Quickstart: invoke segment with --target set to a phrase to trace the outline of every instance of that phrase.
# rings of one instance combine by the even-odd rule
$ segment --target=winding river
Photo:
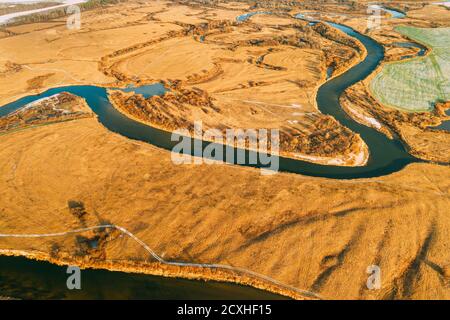
[[[319,88],[317,95],[317,104],[321,112],[332,116],[342,124],[360,135],[369,147],[370,155],[367,165],[358,167],[352,167],[321,165],[299,160],[281,157],[279,159],[279,167],[280,171],[295,173],[311,176],[344,179],[366,178],[381,176],[398,171],[408,164],[419,161],[408,153],[404,145],[397,139],[389,139],[383,134],[373,129],[360,124],[349,117],[340,105],[339,98],[346,88],[365,78],[374,71],[384,56],[384,50],[382,46],[372,39],[357,32],[347,26],[330,23],[334,27],[357,39],[366,47],[368,54],[364,60],[343,74],[328,81]],[[178,143],[171,140],[171,133],[157,129],[133,120],[125,116],[114,108],[108,100],[107,92],[105,88],[94,86],[69,86],[50,89],[38,95],[27,96],[0,108],[0,117],[22,107],[26,104],[62,92],[68,92],[83,97],[91,108],[97,115],[100,122],[108,129],[129,138],[146,142],[170,151]],[[159,84],[137,88],[148,96],[154,94],[161,94],[165,91]],[[246,160],[247,166],[264,167],[260,164],[252,165]],[[248,159],[252,151],[245,151]],[[203,147],[207,146],[210,142],[203,142]],[[133,90],[131,87],[125,90]]]
[[[357,39],[366,47],[368,54],[364,61],[353,67],[343,74],[328,81],[319,88],[317,96],[317,103],[321,112],[335,117],[340,123],[360,135],[370,149],[370,157],[367,165],[362,167],[345,167],[320,165],[287,158],[280,158],[280,170],[305,175],[340,179],[366,178],[385,175],[400,170],[406,165],[419,160],[411,156],[401,142],[397,139],[391,140],[376,130],[357,123],[344,112],[339,103],[339,98],[346,88],[367,77],[378,65],[384,56],[383,47],[375,41],[344,25],[330,24]],[[96,285],[87,285],[78,297],[85,298],[222,298],[253,298],[262,299],[279,297],[259,290],[231,284],[225,284],[212,282],[208,283],[95,270],[85,270],[83,276]],[[27,96],[0,108],[0,117],[20,108],[29,103],[62,92],[68,92],[84,98],[99,120],[106,128],[131,139],[144,141],[170,151],[176,143],[171,141],[171,134],[135,121],[118,112],[109,102],[105,88],[94,86],[68,86],[49,89],[41,94]],[[42,262],[29,261],[22,258],[0,257],[0,295],[8,295],[27,298],[49,297],[54,298],[77,298],[76,293],[69,293],[64,288],[66,275],[61,275],[65,269]],[[145,96],[165,93],[166,89],[159,84],[137,88]],[[202,142],[205,147],[209,142]],[[124,90],[134,90],[132,87]],[[27,277],[27,272],[32,274]],[[251,152],[247,151],[247,157]]]
[[[401,59],[404,60],[404,59],[408,59],[416,57],[421,57],[425,55],[427,51],[427,48],[422,45],[418,43],[410,42],[396,42],[392,44],[395,46],[405,48],[415,48],[419,50],[416,54],[403,56]]]

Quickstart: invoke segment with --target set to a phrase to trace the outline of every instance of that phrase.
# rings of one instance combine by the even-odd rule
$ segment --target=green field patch
[[[400,26],[395,29],[409,38],[426,46],[432,51],[426,56],[385,64],[382,69],[374,78],[370,84],[370,88],[375,98],[385,105],[408,111],[432,111],[436,102],[450,101],[450,28],[420,28]]]

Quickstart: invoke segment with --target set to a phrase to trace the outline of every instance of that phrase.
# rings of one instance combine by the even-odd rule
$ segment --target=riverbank
[[[194,280],[179,278],[171,278],[151,275],[110,271],[105,269],[81,269],[81,290],[69,290],[66,285],[68,275],[66,266],[60,266],[49,262],[30,259],[20,256],[10,256],[0,255],[0,276],[3,280],[0,286],[0,290],[4,296],[26,300],[122,300],[246,300],[286,300],[290,298],[252,287],[226,282]]]
[[[131,261],[126,262],[122,261],[117,262],[93,261],[86,261],[86,259],[75,259],[69,256],[60,259],[56,259],[45,253],[16,250],[8,250],[0,249],[0,255],[9,256],[25,257],[30,260],[45,261],[60,266],[78,266],[82,269],[100,269],[115,272],[120,272],[151,275],[169,278],[180,278],[201,281],[211,281],[226,282],[251,287],[294,299],[299,300],[316,300],[320,298],[311,293],[301,293],[298,289],[287,286],[280,283],[278,284],[262,278],[265,276],[250,276],[250,272],[246,275],[242,275],[242,271],[238,271],[228,270],[224,268],[204,267],[174,266],[157,263],[139,263]]]
[[[236,265],[276,279],[290,286],[315,292],[327,298],[384,298],[396,285],[397,278],[401,279],[434,225],[434,240],[427,258],[444,269],[448,260],[446,249],[448,224],[447,216],[450,168],[429,164],[414,164],[397,173],[382,178],[341,181],[282,173],[267,177],[261,176],[259,170],[231,165],[201,165],[175,166],[165,152],[146,143],[133,141],[106,130],[93,119],[82,119],[23,131],[2,137],[0,156],[4,165],[0,167],[3,217],[0,224],[2,233],[39,234],[80,228],[79,221],[67,210],[67,201],[74,200],[84,203],[87,213],[84,217],[86,225],[98,225],[99,221],[109,221],[130,231],[166,260]],[[74,237],[60,239],[0,239],[0,248],[30,252],[37,249],[48,255],[55,246],[72,256],[80,249]],[[115,261],[145,261],[149,255],[128,238],[114,236],[92,256]],[[366,267],[376,261],[383,261],[384,290],[375,292],[365,290]],[[414,297],[432,297],[425,284],[437,281],[436,288],[440,288],[438,275],[425,268],[420,272],[421,281],[415,285]],[[324,271],[335,264],[333,277],[318,281]],[[348,253],[340,264],[333,257],[343,250]],[[432,291],[434,297],[445,297],[444,291]],[[400,290],[396,298],[414,295]],[[20,181],[24,188],[17,189],[15,181]],[[32,211],[33,216],[20,214]],[[347,282],[345,274],[353,275]]]
[[[190,115],[184,115],[170,114],[170,109],[166,103],[171,101],[164,96],[153,101],[153,105],[144,114],[142,111],[148,103],[148,101],[140,100],[136,96],[124,95],[117,92],[113,93],[109,92],[109,98],[114,107],[126,116],[134,120],[168,132],[177,129],[176,122],[180,119],[187,121]],[[318,154],[303,154],[294,150],[289,151],[285,150],[286,146],[291,149],[293,141],[298,141],[299,137],[295,135],[292,137],[282,139],[281,148],[281,156],[292,159],[300,159],[309,162],[324,165],[347,166],[362,166],[366,165],[369,158],[369,151],[367,146],[361,138],[357,135],[350,137],[358,142],[344,149],[344,155],[340,154],[330,157]],[[341,75],[362,61],[366,59],[368,53],[364,45],[357,39],[346,34],[346,32],[353,32],[348,28],[336,25],[330,26],[326,24],[319,24],[315,27],[325,38],[337,41],[351,44],[358,53],[352,56],[345,64],[340,64],[335,70],[331,78],[321,77],[311,95],[314,106],[317,108],[316,98],[317,92],[324,83]],[[214,95],[210,98],[204,90],[199,99],[197,91],[189,91],[189,94],[184,101],[190,101],[194,100],[197,107],[199,106],[196,100],[209,100],[203,103],[203,107],[208,107],[217,95]],[[345,136],[349,134],[344,130],[344,132],[331,132],[337,127],[341,127],[338,122],[333,122],[330,128],[326,129],[323,125],[319,131],[328,130],[331,135]],[[150,120],[151,116],[158,119],[158,121],[167,116],[168,112],[173,121],[166,119],[164,124]],[[136,106],[126,106],[125,100],[129,101],[131,98],[140,101]],[[322,141],[322,149],[331,149],[334,147]],[[158,112],[159,104],[163,104],[164,108],[156,117],[152,112]],[[187,94],[176,91],[175,94],[179,99]],[[184,127],[192,128],[193,124],[188,122]],[[176,106],[180,108],[187,108],[188,104]],[[201,115],[207,121],[211,119],[207,116]],[[214,107],[213,111],[221,110],[217,107]],[[296,124],[300,121],[289,121]],[[220,127],[224,126],[223,122],[220,122]],[[325,70],[321,70],[323,74],[326,74]],[[331,136],[328,133],[327,140]],[[257,113],[253,109],[252,112]]]
[[[449,151],[450,135],[448,131],[436,129],[438,126],[449,119],[449,116],[445,113],[448,109],[449,103],[437,103],[428,111],[423,111],[407,112],[402,109],[381,103],[376,98],[377,94],[374,94],[372,84],[382,73],[386,67],[392,67],[396,65],[403,65],[427,60],[434,51],[427,47],[426,43],[419,44],[424,48],[422,53],[414,57],[398,61],[384,60],[374,71],[374,72],[361,82],[347,89],[341,100],[344,107],[348,109],[355,108],[355,112],[350,112],[357,120],[358,116],[355,113],[365,114],[364,118],[358,117],[361,122],[373,127],[390,138],[394,135],[401,139],[411,154],[418,158],[443,164],[450,164]],[[375,126],[368,122],[366,118],[374,118],[379,124]],[[423,29],[425,33],[427,29]],[[401,92],[405,91],[398,89]]]
[[[234,123],[230,123],[229,127],[252,128],[256,120],[262,124],[257,126],[263,128],[270,127],[288,127],[288,136],[284,142],[290,150],[281,154],[292,159],[303,159],[310,162],[326,165],[352,166],[363,166],[367,163],[368,155],[367,147],[357,135],[347,134],[346,130],[336,122],[331,123],[331,128],[324,127],[329,120],[317,113],[315,97],[317,87],[303,87],[308,83],[320,85],[325,81],[325,71],[322,67],[321,54],[316,50],[304,49],[321,44],[328,44],[332,46],[326,56],[326,60],[337,60],[339,68],[335,70],[335,75],[341,74],[339,67],[344,73],[347,63],[351,67],[366,56],[365,48],[357,41],[334,29],[324,26],[314,26],[324,35],[323,40],[318,34],[310,38],[304,48],[299,49],[300,58],[295,68],[285,75],[281,76],[271,70],[261,71],[261,66],[251,65],[243,78],[239,76],[232,80],[234,86],[228,89],[229,93],[213,94],[220,101],[219,105],[227,114],[214,120],[219,124],[223,123],[223,119],[231,119],[233,115],[240,114],[239,118],[233,119]],[[169,32],[161,38],[155,35],[155,40],[147,40],[134,45],[116,50],[109,54],[101,56],[98,65],[98,70],[105,76],[109,76],[103,67],[105,57],[110,57],[114,60],[123,54],[129,58],[135,54],[134,50],[140,50],[149,45],[157,47],[152,49],[157,50],[161,43],[160,39],[168,40],[170,34],[176,33],[180,35],[188,32],[184,30],[174,31],[168,27]],[[249,103],[237,102],[230,103],[226,102],[227,94],[243,91],[239,89],[243,82],[246,92],[244,98],[256,95],[260,97],[264,96],[263,102],[273,100],[275,94],[279,102],[287,106],[302,105],[302,112],[298,113],[295,109],[269,107],[265,105],[254,105],[249,107]],[[333,49],[346,48],[340,42],[352,44],[360,54],[352,52],[351,59],[341,54],[333,55]],[[297,45],[298,39],[292,39],[291,30],[283,30],[282,37],[273,43],[267,43],[267,45],[279,45],[288,39],[292,45]],[[297,69],[302,70],[312,69],[303,62],[311,58],[320,63],[321,70],[314,70],[300,73]],[[212,23],[210,28],[217,28],[224,33],[229,32],[225,29],[230,27],[231,23],[221,21]],[[293,91],[288,94],[279,94],[281,85],[275,83],[280,81],[286,82],[283,86],[288,86]],[[192,44],[188,39],[174,43],[182,49],[187,43],[190,49],[185,54],[190,54]],[[273,22],[259,21],[264,28],[273,32]],[[157,19],[153,12],[160,12],[160,6],[152,7],[151,21]],[[257,73],[262,80],[247,79],[250,72]],[[299,145],[291,144],[291,142],[299,138],[308,142]],[[249,43],[244,45],[253,50],[262,50],[257,46]],[[274,84],[270,84],[265,78],[274,78],[278,79]],[[206,32],[197,26],[193,33]],[[41,84],[41,88],[50,88],[46,84],[48,79]],[[230,74],[235,72],[235,66],[230,65]],[[133,82],[141,84],[148,82],[139,79]],[[127,66],[132,64],[132,59],[125,59]],[[189,29],[185,23],[178,23],[182,28]],[[290,83],[286,80],[292,78],[300,78]],[[200,52],[209,52],[202,45]],[[198,85],[208,87],[210,83],[201,83]],[[217,84],[213,84],[211,89],[217,91]],[[258,38],[261,32],[255,32],[253,36]],[[227,49],[223,51],[226,56],[231,55]],[[247,111],[249,115],[243,118],[243,111]],[[244,58],[239,52],[238,57],[245,62]],[[328,135],[324,130],[335,131]],[[292,18],[284,18],[291,24]],[[196,72],[203,66],[199,66],[192,72]],[[171,67],[169,71],[181,69]],[[151,71],[159,73],[159,68]],[[48,76],[49,80],[57,76]],[[346,154],[335,158],[335,155]],[[57,37],[54,42],[60,42]],[[115,66],[117,61],[111,61]],[[329,143],[324,140],[334,140]],[[174,42],[169,39],[168,44]],[[167,131],[167,127],[160,126]],[[10,96],[4,99],[11,100]],[[99,85],[105,87],[105,83]],[[274,120],[274,114],[278,118]],[[80,84],[86,83],[81,80]],[[91,83],[99,83],[95,81]]]

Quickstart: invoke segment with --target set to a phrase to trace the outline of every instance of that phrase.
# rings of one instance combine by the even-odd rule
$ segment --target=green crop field
[[[397,31],[418,42],[432,49],[429,55],[392,63],[386,64],[378,75],[374,78],[370,84],[370,88],[375,98],[385,105],[408,111],[429,111],[433,109],[436,102],[450,101],[450,28],[437,28],[433,29],[427,28],[418,28],[401,26],[396,28]]]

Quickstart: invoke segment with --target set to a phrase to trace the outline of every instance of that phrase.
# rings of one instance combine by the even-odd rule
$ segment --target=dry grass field
[[[108,222],[127,228],[168,261],[219,263],[246,268],[269,276],[295,287],[311,290],[327,298],[362,299],[402,298],[449,298],[449,241],[450,168],[427,164],[412,165],[398,173],[382,178],[344,182],[285,174],[263,177],[258,170],[226,165],[206,165],[176,166],[171,162],[169,153],[143,143],[137,143],[111,133],[92,119],[84,119],[29,130],[3,136],[0,142],[0,194],[1,198],[0,229],[11,233],[45,233],[69,230],[84,226],[69,212],[68,201],[81,201],[86,207],[85,226]],[[0,239],[1,248],[51,253],[52,246],[60,246],[61,254],[71,255],[75,239],[71,237],[39,240]],[[106,244],[102,259],[112,259],[118,269],[125,260],[147,262],[148,254],[130,240],[118,239]],[[366,287],[366,268],[374,263],[382,269],[382,290],[369,291]],[[83,260],[95,262],[95,257],[86,256]]]
[[[0,136],[0,233],[30,234],[60,232],[103,223],[115,224],[129,230],[167,261],[224,264],[254,271],[296,288],[312,291],[327,299],[450,299],[450,167],[433,163],[415,163],[396,173],[373,179],[337,180],[282,173],[264,177],[257,169],[222,164],[208,165],[174,165],[169,151],[125,138],[106,129],[93,117],[6,133]],[[337,148],[326,154],[324,162],[345,159],[352,148],[367,151],[360,137],[319,112],[315,97],[319,86],[325,82],[327,69],[334,65],[336,72],[344,71],[361,60],[366,53],[339,31],[329,33],[293,17],[296,13],[317,10],[317,1],[305,1],[301,7],[285,7],[272,15],[256,15],[239,24],[235,17],[249,11],[277,10],[284,2],[261,1],[256,9],[254,3],[219,1],[216,6],[201,5],[196,1],[149,1],[131,0],[83,11],[81,30],[67,30],[65,17],[43,22],[3,27],[0,31],[0,106],[24,96],[41,92],[53,87],[78,84],[112,87],[160,82],[173,85],[173,91],[159,104],[150,98],[144,104],[157,111],[171,112],[169,119],[186,121],[203,120],[207,127],[279,128],[310,141],[314,138],[317,144],[304,152],[314,161],[331,142],[321,138],[331,131],[344,133],[332,142]],[[130,265],[141,272],[189,277],[193,271],[182,267],[167,270],[131,239],[111,232],[96,250],[87,250],[73,236],[38,239],[0,238],[0,253],[41,255],[55,262],[63,258],[83,265],[130,271]],[[403,140],[433,160],[445,162],[449,155],[448,146],[449,132],[432,133],[423,124],[439,123],[445,115],[428,113],[409,116],[377,104],[367,92],[367,83],[357,83],[346,97],[346,108],[353,108],[361,121],[388,134],[398,133]],[[387,57],[394,60],[409,50],[388,47],[392,42],[409,40],[394,28],[401,24],[423,27],[448,27],[447,9],[436,5],[423,5],[422,1],[394,2],[393,6],[408,12],[404,20],[386,19],[381,30],[367,30],[366,1],[357,1],[353,6],[334,2],[322,4],[329,20],[346,24],[372,37],[386,46]],[[381,290],[367,290],[367,266],[379,265],[382,273]],[[72,203],[81,203],[85,211],[82,219],[73,214]],[[125,107],[121,111],[144,122],[139,116],[140,105],[135,114]],[[185,91],[193,96],[190,102],[178,103]],[[204,278],[218,278],[213,271],[204,270]],[[208,103],[209,109],[196,108],[197,100]],[[85,232],[83,237],[95,237],[95,232]]]

